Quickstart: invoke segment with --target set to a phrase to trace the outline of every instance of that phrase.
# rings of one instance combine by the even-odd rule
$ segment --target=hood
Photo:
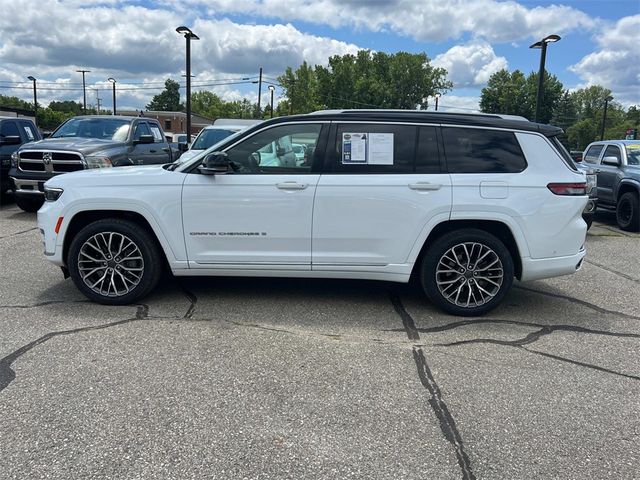
[[[81,187],[112,186],[134,186],[180,184],[184,178],[184,174],[165,170],[161,165],[151,165],[149,166],[132,166],[82,170],[55,176],[46,182],[46,187],[68,188]]]
[[[203,152],[205,150],[195,149],[190,149],[182,154],[177,160],[176,163],[181,164],[193,158],[197,155]]]
[[[629,176],[637,180],[640,180],[640,165],[627,165],[625,168],[625,173]]]
[[[26,144],[21,147],[19,151],[38,150],[49,150],[54,151],[59,150],[63,150],[79,152],[86,155],[96,152],[105,150],[116,147],[121,147],[124,143],[111,140],[107,140],[90,138],[69,138],[50,138]]]

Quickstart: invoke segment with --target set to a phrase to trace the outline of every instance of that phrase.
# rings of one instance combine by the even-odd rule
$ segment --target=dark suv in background
[[[617,223],[621,229],[632,231],[639,231],[640,224],[640,140],[610,140],[591,143],[585,151],[583,161],[584,165],[591,165],[597,172],[598,208],[606,209],[615,211]]]
[[[0,194],[4,195],[8,190],[12,190],[13,186],[9,176],[9,172],[11,165],[11,158],[21,145],[29,142],[41,140],[42,138],[39,131],[32,120],[28,118],[12,117],[0,117],[0,161],[1,165],[0,174],[1,191]]]

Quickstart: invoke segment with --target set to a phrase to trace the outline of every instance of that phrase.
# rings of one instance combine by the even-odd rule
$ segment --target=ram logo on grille
[[[50,152],[44,152],[42,155],[42,159],[45,165],[50,165],[52,161],[52,153]]]

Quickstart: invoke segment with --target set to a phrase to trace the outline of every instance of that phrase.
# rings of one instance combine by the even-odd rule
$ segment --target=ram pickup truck
[[[20,208],[29,212],[36,212],[44,202],[44,182],[57,175],[87,169],[135,165],[164,164],[174,160],[172,151],[157,120],[143,117],[107,116],[81,116],[71,118],[58,127],[49,138],[22,146],[13,157],[10,175],[15,185],[15,201]]]
[[[9,172],[11,165],[11,158],[21,145],[29,142],[41,140],[42,138],[39,131],[32,120],[28,118],[18,117],[0,117],[0,186],[1,184],[0,194],[5,194],[8,190],[12,190],[13,186],[9,177]]]

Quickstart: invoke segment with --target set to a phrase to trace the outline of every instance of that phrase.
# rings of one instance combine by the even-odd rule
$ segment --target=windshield
[[[627,157],[627,161],[628,165],[636,165],[636,166],[640,165],[640,144],[634,144],[632,145],[626,145]]]
[[[195,141],[191,148],[195,150],[203,150],[208,148],[235,133],[233,130],[221,129],[204,129]]]
[[[130,124],[129,120],[110,118],[73,118],[68,121],[59,128],[50,138],[75,137],[90,138],[120,141],[126,141],[129,131]]]

